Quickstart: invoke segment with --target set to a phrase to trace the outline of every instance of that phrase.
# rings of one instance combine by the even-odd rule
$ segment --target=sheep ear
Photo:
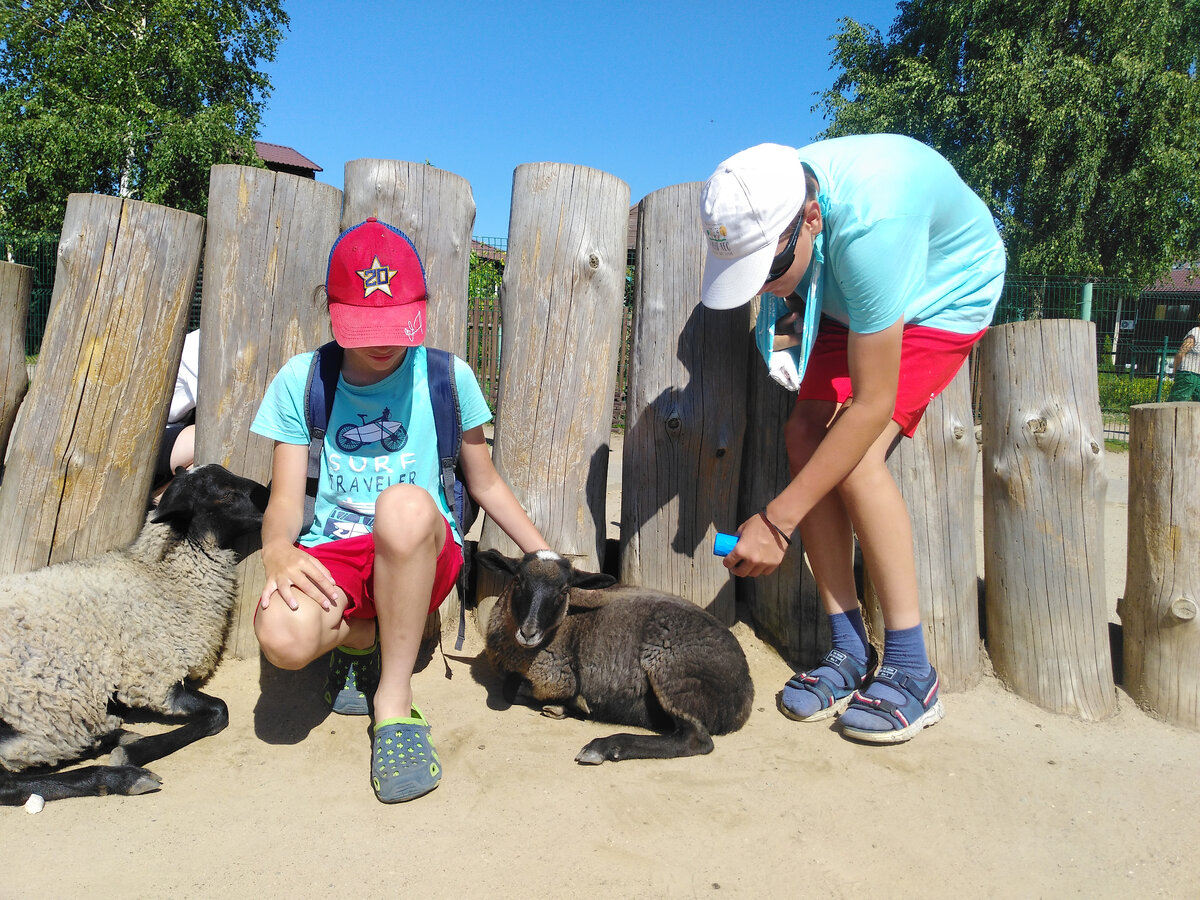
[[[504,556],[496,550],[476,551],[471,560],[494,572],[515,576],[519,565],[519,560],[512,559]]]
[[[617,579],[609,574],[572,571],[571,586],[585,590],[599,590],[617,583]]]

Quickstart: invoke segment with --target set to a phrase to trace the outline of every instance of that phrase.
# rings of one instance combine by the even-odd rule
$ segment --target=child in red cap
[[[437,787],[442,772],[426,718],[413,703],[411,680],[427,615],[441,604],[453,586],[463,562],[462,540],[441,487],[433,409],[428,390],[425,347],[426,288],[422,265],[410,240],[400,231],[372,218],[342,233],[331,250],[326,284],[332,331],[344,355],[323,444],[313,522],[305,529],[305,502],[310,438],[305,414],[312,352],[289,359],[270,385],[250,430],[275,441],[270,499],[261,530],[266,581],[255,619],[255,632],[266,658],[280,668],[299,669],[332,650],[327,698],[336,713],[373,715],[372,785],[381,802],[413,800]],[[461,470],[470,495],[524,552],[548,547],[492,463],[481,428],[492,416],[472,371],[462,359],[454,358],[454,376],[462,417]]]

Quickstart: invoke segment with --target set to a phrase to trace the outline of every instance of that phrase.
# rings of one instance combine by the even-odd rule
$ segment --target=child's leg
[[[433,589],[438,556],[446,540],[445,521],[430,494],[421,488],[401,484],[387,488],[377,499],[373,532],[375,540],[374,596],[382,657],[380,680],[374,699],[375,721],[411,716],[412,697],[411,678],[415,666]]]
[[[813,570],[822,604],[829,617],[832,636],[832,648],[817,667],[790,679],[780,697],[780,708],[787,717],[803,721],[819,721],[836,714],[848,703],[850,692],[861,685],[869,669],[870,652],[853,574],[853,534],[849,516],[839,492],[832,491],[815,506],[799,525],[804,548]],[[807,462],[825,434],[829,422],[837,407],[834,402],[800,401],[795,406],[787,424],[786,435],[790,470],[793,478]]]
[[[255,632],[264,655],[274,665],[282,669],[299,670],[339,645],[359,649],[368,647],[374,642],[374,622],[364,619],[343,619],[343,612],[347,606],[344,592],[339,588],[337,592],[337,602],[327,611],[314,601],[301,601],[297,610],[292,610],[278,597],[265,609],[257,608],[254,623]]]

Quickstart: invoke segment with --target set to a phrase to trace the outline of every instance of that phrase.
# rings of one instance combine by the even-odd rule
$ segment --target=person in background
[[[195,413],[198,378],[198,357],[200,333],[198,329],[188,333],[185,338],[174,390],[154,472],[152,498],[155,502],[170,482],[179,468],[190,468],[194,461],[195,431]]]
[[[1174,358],[1174,370],[1172,387],[1167,398],[1168,402],[1183,401],[1200,401],[1200,324],[1190,329],[1184,338]]]

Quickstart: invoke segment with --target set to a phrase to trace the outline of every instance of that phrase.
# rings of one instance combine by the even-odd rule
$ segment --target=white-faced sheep
[[[589,742],[576,757],[577,762],[592,764],[634,758],[665,758],[709,753],[713,747],[711,735],[735,731],[747,721],[753,700],[753,688],[744,654],[735,637],[711,615],[682,598],[639,587],[616,585],[612,576],[580,572],[555,552],[539,551],[514,560],[490,550],[473,557],[484,567],[513,576],[491,613],[486,628],[486,656],[501,673],[523,679],[533,697],[553,715],[570,706],[602,721],[671,731],[666,734],[615,734]]]
[[[142,766],[225,727],[229,718],[225,702],[197,691],[187,680],[205,679],[215,668],[236,598],[237,538],[259,529],[268,493],[258,482],[236,476],[216,464],[179,474],[150,513],[140,534],[128,548],[0,579],[0,805],[20,805],[34,793],[46,799],[111,794],[138,794],[158,789],[162,781]],[[122,710],[135,707],[185,722],[179,729],[140,738],[121,732]],[[57,771],[53,768],[114,745],[109,765]]]

